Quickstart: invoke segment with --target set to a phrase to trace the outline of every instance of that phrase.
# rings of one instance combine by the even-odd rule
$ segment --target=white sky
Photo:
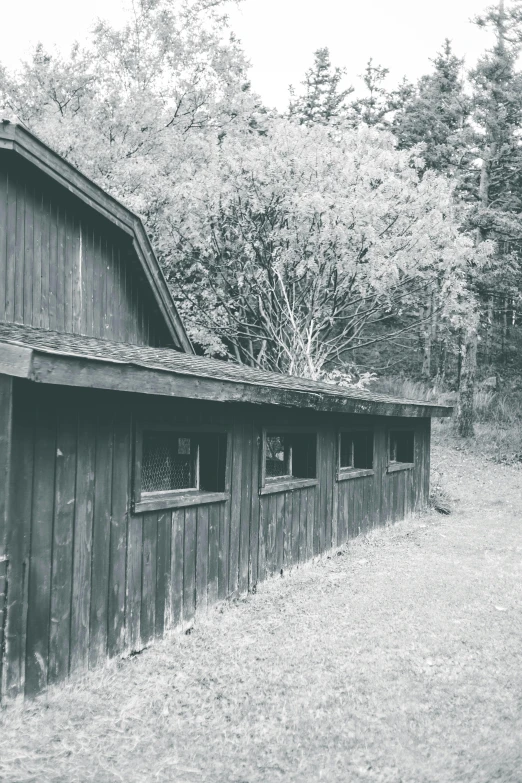
[[[333,64],[347,68],[347,83],[355,83],[369,58],[390,69],[389,86],[395,85],[405,75],[412,81],[430,70],[430,61],[440,47],[445,37],[451,38],[456,53],[472,65],[487,44],[487,36],[468,22],[470,18],[484,9],[492,0],[369,0],[247,0],[230,12],[232,27],[242,42],[245,51],[252,64],[251,77],[253,87],[268,105],[284,109],[288,103],[288,84],[298,87],[313,59],[313,52],[320,47],[329,46]],[[16,3],[0,0],[2,7],[0,23],[0,62],[13,67],[39,39],[49,48],[67,49],[73,41],[85,39],[96,17],[105,17],[116,23],[123,18],[123,0],[20,0]]]

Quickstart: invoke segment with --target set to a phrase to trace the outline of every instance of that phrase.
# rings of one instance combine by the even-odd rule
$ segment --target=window
[[[153,428],[138,429],[136,443],[135,498],[135,510],[151,510],[155,508],[184,505],[183,499],[190,498],[191,502],[210,502],[216,493],[224,493],[226,481],[226,434],[214,432],[192,432]]]
[[[264,438],[264,464],[263,485],[273,485],[283,482],[293,482],[298,483],[308,479],[316,479],[316,433],[267,432]]]
[[[389,447],[388,460],[389,462],[388,469],[396,467],[409,467],[413,466],[414,460],[414,432],[410,430],[389,431]]]
[[[340,432],[339,462],[339,467],[341,470],[352,469],[371,470],[373,467],[373,433],[368,431],[354,431],[350,432]]]

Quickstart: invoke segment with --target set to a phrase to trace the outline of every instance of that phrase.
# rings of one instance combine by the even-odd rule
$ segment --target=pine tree
[[[470,74],[473,91],[473,122],[476,129],[476,142],[474,152],[480,163],[478,170],[472,170],[466,184],[476,206],[470,215],[469,226],[474,231],[478,244],[487,240],[495,241],[497,249],[495,266],[489,275],[478,275],[474,282],[478,293],[483,295],[493,286],[498,290],[520,294],[522,247],[522,151],[518,132],[522,124],[522,75],[517,70],[517,61],[522,50],[522,4],[516,1],[506,9],[504,0],[499,0],[498,4],[487,9],[485,15],[474,20],[479,26],[492,28],[495,36],[494,47],[484,55]],[[473,397],[476,368],[478,335],[476,328],[467,334],[464,346],[463,367],[457,415],[459,433],[464,436],[473,435]]]
[[[357,124],[362,122],[370,126],[387,127],[386,116],[393,108],[392,96],[385,88],[384,83],[389,72],[387,68],[374,64],[371,57],[361,78],[365,88],[363,95],[352,102],[351,107],[352,123]]]
[[[346,71],[338,67],[333,67],[331,63],[329,49],[325,47],[317,50],[314,54],[314,65],[306,73],[303,83],[305,90],[303,95],[296,96],[292,85],[290,90],[289,116],[298,120],[300,124],[310,125],[315,123],[328,124],[340,120],[346,116],[346,97],[352,93],[353,88],[341,89],[340,83]]]
[[[399,147],[407,149],[422,142],[424,148],[423,155],[427,168],[453,175],[467,162],[470,138],[469,120],[471,108],[470,98],[465,94],[462,69],[464,63],[453,52],[451,43],[447,38],[442,48],[433,61],[433,72],[422,77],[416,87],[404,82],[395,95],[395,115],[392,125],[392,129],[398,140]]]

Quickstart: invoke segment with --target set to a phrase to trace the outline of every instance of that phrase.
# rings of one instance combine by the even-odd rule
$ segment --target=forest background
[[[68,56],[47,52],[41,44],[17,71],[0,65],[0,104],[2,115],[19,121],[142,217],[197,351],[268,369],[400,393],[457,400],[457,432],[469,438],[485,420],[495,422],[496,442],[484,438],[480,445],[501,460],[522,460],[522,73],[518,64],[522,46],[522,3],[499,0],[472,23],[492,31],[494,43],[468,72],[447,39],[434,56],[429,74],[389,90],[387,68],[370,59],[355,92],[325,48],[310,53],[311,66],[299,86],[290,90],[287,111],[269,110],[251,88],[246,57],[225,13],[226,3],[218,0],[134,0],[133,13],[121,28],[99,20],[89,41],[73,46]]]

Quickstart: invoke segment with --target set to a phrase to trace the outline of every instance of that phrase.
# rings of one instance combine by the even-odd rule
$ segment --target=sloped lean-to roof
[[[0,119],[0,150],[10,150],[31,163],[80,199],[86,204],[131,236],[134,249],[175,344],[188,353],[193,353],[193,349],[171,295],[140,218],[107,193],[22,126],[5,119]]]
[[[243,402],[305,408],[321,411],[416,417],[450,416],[453,408],[422,401],[406,400],[358,389],[348,389],[321,382],[249,368],[232,363],[185,354],[166,348],[141,347],[91,338],[57,333],[9,323],[0,323],[0,373],[28,379],[37,382],[228,402]]]

